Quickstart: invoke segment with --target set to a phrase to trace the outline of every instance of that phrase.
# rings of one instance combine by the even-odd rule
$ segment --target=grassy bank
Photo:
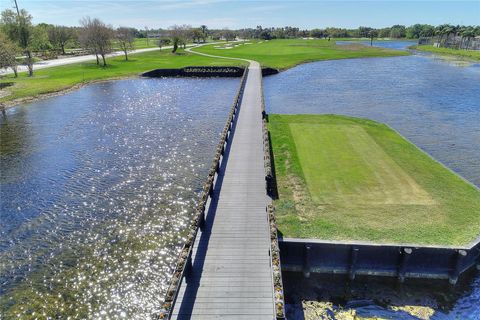
[[[135,54],[130,56],[127,62],[123,56],[107,59],[107,67],[97,66],[94,61],[79,63],[56,67],[42,69],[35,71],[33,77],[28,77],[26,73],[21,73],[17,79],[11,75],[1,78],[0,83],[5,82],[12,82],[15,84],[5,89],[9,95],[0,98],[0,103],[4,103],[10,101],[21,98],[32,97],[42,94],[55,92],[67,89],[73,86],[93,81],[110,79],[133,76],[149,70],[160,68],[179,68],[187,66],[210,66],[239,65],[241,62],[230,60],[212,58],[184,52],[180,49],[178,54],[171,54],[169,50],[163,50]]]
[[[133,44],[134,49],[154,48],[158,47],[158,39],[149,38],[148,43],[146,38],[135,38]],[[112,46],[113,51],[122,51],[117,41],[113,39]],[[73,50],[84,50],[80,47],[74,46],[69,46],[65,49],[67,53]]]
[[[336,240],[354,240],[445,245],[466,245],[478,235],[480,227],[480,191],[431,158],[387,126],[373,121],[333,115],[270,115],[269,122],[279,194],[276,204],[279,229],[285,237],[313,238]]]
[[[386,57],[393,56],[408,55],[408,53],[400,51],[374,47],[365,46],[360,44],[336,45],[335,41],[319,40],[287,39],[289,40],[253,41],[248,41],[244,43],[238,44],[231,43],[223,45],[209,45],[194,49],[196,51],[209,54],[230,57],[234,57],[257,60],[263,66],[281,69],[286,69],[302,63],[321,60],[372,57]]]
[[[135,38],[134,44],[134,48],[136,49],[149,48],[154,47],[158,47],[158,39],[148,39],[148,42],[146,38]]]
[[[480,51],[470,50],[465,50],[446,48],[438,48],[434,47],[431,45],[415,45],[410,47],[410,49],[421,51],[434,53],[436,54],[449,55],[474,59],[476,60],[480,60]]]

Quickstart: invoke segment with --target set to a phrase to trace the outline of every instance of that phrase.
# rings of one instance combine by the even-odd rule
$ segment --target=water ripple
[[[238,84],[237,79],[136,79],[95,84],[66,95],[10,109],[0,121],[2,172],[0,178],[1,195],[0,256],[0,311],[7,317],[15,315],[22,317],[39,316],[103,319],[114,318],[145,319],[160,306],[170,272],[183,239],[185,228],[189,223],[196,198],[207,173],[213,152]]]

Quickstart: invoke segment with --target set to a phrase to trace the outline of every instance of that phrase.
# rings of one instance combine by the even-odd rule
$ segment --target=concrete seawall
[[[191,66],[182,68],[174,69],[157,69],[146,72],[142,74],[142,76],[155,78],[162,77],[241,77],[244,73],[245,68],[237,67],[206,66]],[[262,68],[262,76],[266,76],[276,74],[280,72],[276,69],[268,68]]]
[[[235,67],[221,67],[213,66],[209,67],[201,66],[190,66],[186,67],[177,69],[157,69],[143,73],[142,76],[147,77],[209,77],[241,77],[244,73],[245,68]]]
[[[473,267],[478,266],[480,257],[480,244],[478,243],[472,247],[458,248],[385,244],[326,241],[311,239],[291,239],[286,238],[279,241],[282,263],[282,270],[301,272],[307,277],[312,273],[347,274],[352,281],[358,275],[384,276],[395,277],[401,282],[408,278],[441,279],[448,279],[451,284],[455,284],[461,274]]]

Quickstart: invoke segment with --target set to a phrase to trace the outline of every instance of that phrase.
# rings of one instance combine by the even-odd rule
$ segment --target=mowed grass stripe
[[[332,115],[269,115],[269,128],[271,135],[279,197],[275,202],[279,228],[284,237],[313,238],[335,240],[357,240],[396,243],[447,245],[466,245],[475,239],[480,232],[480,190],[446,168],[387,126],[370,120]]]
[[[370,204],[433,204],[431,197],[379,146],[361,126],[355,125],[329,125],[293,123],[288,124],[292,133],[311,197],[315,201],[328,204],[343,203],[347,205]],[[336,171],[337,175],[330,175],[331,171]]]
[[[322,39],[275,39],[277,40],[263,41],[254,40],[243,43],[227,43],[223,45],[208,45],[193,49],[199,52],[215,55],[229,57],[249,59],[257,61],[263,66],[281,69],[287,69],[302,63],[322,60],[341,59],[373,57],[388,57],[409,55],[408,52],[383,48],[366,46],[359,44],[337,45],[334,40],[330,41]]]

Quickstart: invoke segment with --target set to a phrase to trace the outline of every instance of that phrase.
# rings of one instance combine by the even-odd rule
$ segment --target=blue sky
[[[388,0],[366,1],[274,1],[270,0],[258,1],[198,0],[166,1],[162,0],[150,1],[117,0],[113,1],[94,0],[17,0],[20,7],[26,9],[33,15],[35,23],[44,22],[65,25],[78,25],[78,21],[84,16],[97,17],[116,27],[121,25],[142,28],[146,26],[150,28],[165,28],[175,24],[189,24],[193,26],[204,24],[211,28],[237,28],[261,26],[297,26],[301,28],[323,28],[329,26],[352,28],[360,26],[382,27],[397,24],[410,25],[416,23],[427,23],[435,25],[444,23],[459,24],[480,24],[480,0],[472,1],[444,1],[440,0],[418,1],[400,1]],[[13,0],[0,0],[0,10],[13,6]]]

